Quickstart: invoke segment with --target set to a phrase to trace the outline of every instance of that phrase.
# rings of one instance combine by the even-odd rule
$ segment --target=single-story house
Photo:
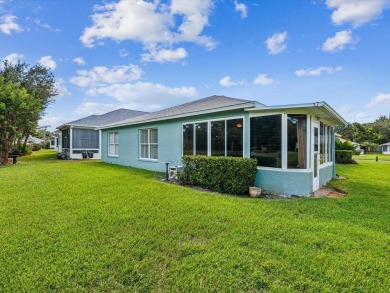
[[[56,135],[52,135],[50,141],[50,147],[51,149],[55,149],[58,150],[58,147],[59,139]]]
[[[388,143],[382,144],[381,146],[382,154],[386,154],[390,155],[390,142]]]
[[[334,126],[347,124],[345,120],[325,102],[277,106],[266,106],[258,102],[221,96],[213,96],[155,112],[142,115],[101,127],[102,158],[104,162],[164,172],[166,162],[171,162],[171,166],[182,166],[181,159],[183,155],[231,156],[255,158],[259,165],[255,185],[268,192],[286,195],[309,195],[335,177],[335,149]]]
[[[59,152],[65,154],[66,158],[75,159],[79,159],[83,158],[83,153],[87,153],[91,154],[93,158],[101,158],[100,131],[96,129],[96,128],[142,115],[146,113],[146,112],[123,109],[119,109],[100,115],[92,115],[81,119],[66,123],[56,128],[60,131],[57,146]]]
[[[27,144],[31,145],[34,144],[44,144],[45,141],[39,138],[31,136],[29,136],[27,140]]]
[[[336,139],[337,139],[342,143],[348,142],[354,146],[355,147],[355,151],[361,151],[362,149],[361,145],[359,143],[347,140],[343,138],[342,137],[340,134],[336,133],[335,134]]]

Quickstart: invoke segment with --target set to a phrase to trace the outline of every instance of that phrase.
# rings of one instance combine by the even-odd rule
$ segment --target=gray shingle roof
[[[188,114],[194,115],[198,112],[209,111],[219,109],[222,111],[226,108],[236,106],[242,105],[244,107],[249,105],[247,104],[259,105],[263,105],[253,101],[247,100],[239,99],[223,96],[214,96],[209,97],[186,103],[176,106],[158,111],[142,115],[107,125],[105,126],[111,127],[136,123],[159,120],[163,120],[176,117],[181,116]]]
[[[115,123],[142,115],[147,114],[147,112],[138,111],[126,109],[119,109],[100,115],[93,115],[70,122],[64,124],[64,125],[57,127],[58,129],[66,126],[70,126],[74,125],[81,126],[100,127]]]

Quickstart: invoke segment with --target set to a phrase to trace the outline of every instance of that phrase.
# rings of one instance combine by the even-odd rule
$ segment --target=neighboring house
[[[93,115],[77,120],[64,124],[56,128],[60,131],[58,143],[58,151],[65,154],[67,158],[74,159],[82,159],[82,154],[86,152],[92,154],[93,158],[101,158],[100,141],[100,130],[97,130],[96,128],[142,115],[147,113],[145,112],[123,109],[119,109],[100,115]]]
[[[50,141],[50,148],[53,149],[58,150],[58,145],[59,139],[56,135],[52,135]]]
[[[360,144],[355,142],[350,141],[345,139],[343,139],[341,135],[336,133],[335,135],[338,140],[342,143],[348,142],[354,146],[356,151],[361,151],[361,149],[362,149]]]
[[[382,144],[381,146],[382,154],[386,154],[390,155],[390,142],[388,143]]]
[[[223,96],[213,96],[207,98],[136,117],[101,127],[102,159],[105,162],[164,172],[166,162],[172,162],[171,166],[182,165],[181,159],[183,155],[231,156],[255,158],[259,164],[255,185],[269,192],[288,195],[309,195],[335,177],[334,150],[334,133],[333,126],[347,124],[343,118],[324,102],[269,107],[254,101],[236,99]]]
[[[44,143],[44,140],[37,138],[38,137],[29,136],[27,140],[27,144],[40,144]]]

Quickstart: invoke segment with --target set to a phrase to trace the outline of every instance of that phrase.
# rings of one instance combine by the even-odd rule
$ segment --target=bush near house
[[[180,175],[179,179],[183,184],[198,185],[212,190],[218,192],[236,194],[242,194],[248,192],[249,187],[253,185],[255,179],[257,168],[257,160],[248,158],[228,157],[190,156],[184,156],[182,160],[184,168],[184,172]]]
[[[337,150],[335,151],[335,155],[336,163],[339,164],[349,164],[354,163],[354,159],[353,161],[352,156],[354,153],[354,151],[350,150]]]

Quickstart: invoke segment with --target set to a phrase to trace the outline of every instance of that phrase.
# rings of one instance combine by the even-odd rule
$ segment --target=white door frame
[[[312,156],[311,154],[312,165],[311,163],[313,174],[313,192],[319,189],[319,178],[320,156],[320,125],[319,121],[313,118],[312,121],[311,133],[312,141]]]

